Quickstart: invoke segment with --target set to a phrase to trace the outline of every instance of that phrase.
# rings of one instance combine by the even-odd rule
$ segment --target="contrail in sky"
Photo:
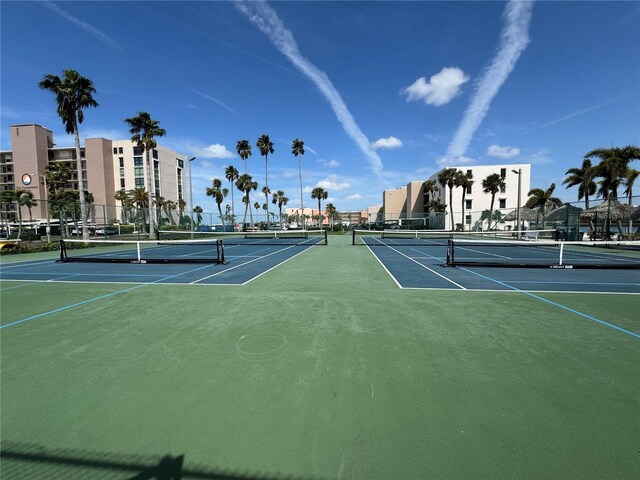
[[[321,71],[302,55],[290,30],[288,30],[272,8],[262,1],[248,2],[242,1],[235,4],[238,9],[250,19],[272,42],[298,69],[312,81],[329,102],[344,130],[366,156],[372,169],[376,173],[380,173],[383,167],[382,161],[376,152],[371,147],[368,139],[358,126],[341,97],[325,73]]]
[[[52,11],[85,30],[98,39],[119,50],[123,48],[114,40],[91,25],[78,19],[51,2],[47,1],[42,3]]]
[[[533,1],[511,0],[506,6],[503,14],[504,22],[499,49],[493,60],[481,77],[474,95],[454,136],[448,147],[447,156],[461,156],[465,154],[473,136],[487,113],[493,99],[514,68],[518,59],[529,43],[529,27],[532,15]]]

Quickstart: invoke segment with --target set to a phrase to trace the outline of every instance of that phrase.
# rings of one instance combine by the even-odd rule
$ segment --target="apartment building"
[[[184,199],[185,185],[184,165],[187,160],[184,155],[159,146],[151,151],[152,171],[148,173],[144,153],[129,140],[113,140],[102,138],[87,138],[81,148],[81,158],[85,190],[92,193],[94,201],[94,215],[104,221],[118,217],[119,202],[113,197],[119,189],[130,190],[141,187],[146,188],[148,175],[152,174],[156,194],[174,202]],[[47,196],[43,180],[49,164],[63,162],[73,171],[68,186],[76,191],[79,187],[75,146],[60,147],[55,145],[52,132],[39,124],[11,125],[11,150],[0,152],[0,191],[19,189],[31,191],[37,200],[45,200]],[[33,219],[44,219],[46,215],[45,201],[32,208]],[[15,219],[17,206],[6,202],[3,206],[3,217]]]
[[[465,229],[475,229],[484,228],[481,220],[482,212],[491,208],[491,194],[483,192],[482,181],[492,174],[498,174],[503,178],[505,186],[495,195],[494,211],[499,210],[503,215],[516,209],[518,205],[518,191],[520,191],[520,206],[525,205],[530,188],[531,164],[509,164],[505,165],[462,166],[447,167],[462,171],[472,176],[474,183],[465,193],[464,220],[462,216],[462,199],[463,193],[461,188],[455,187],[452,190],[453,222],[450,217],[449,199],[450,189],[442,186],[436,181],[442,169],[427,179],[434,180],[437,185],[437,191],[432,195],[424,190],[424,181],[413,181],[402,187],[396,189],[384,190],[383,195],[384,218],[386,222],[418,220],[429,216],[428,203],[432,200],[438,200],[448,208],[444,223],[440,227],[449,229],[453,226],[464,223]]]

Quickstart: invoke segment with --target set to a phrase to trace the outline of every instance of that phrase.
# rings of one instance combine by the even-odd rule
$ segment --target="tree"
[[[494,213],[495,196],[501,189],[505,187],[505,183],[504,179],[500,175],[496,173],[497,174],[491,174],[485,178],[482,182],[483,192],[491,194],[491,202],[489,211]],[[490,219],[488,228],[490,231],[492,227]]]
[[[57,105],[57,112],[65,126],[66,133],[74,135],[76,159],[76,167],[78,175],[78,187],[81,215],[82,219],[86,218],[86,206],[84,194],[84,182],[78,125],[83,123],[84,117],[83,108],[95,107],[99,105],[92,96],[96,91],[91,80],[70,69],[63,71],[63,78],[50,74],[45,75],[39,83],[39,87],[54,94]],[[89,232],[83,223],[82,236],[84,240],[89,240]]]
[[[578,185],[578,200],[585,199],[585,208],[589,209],[589,196],[594,195],[597,187],[594,180],[595,172],[590,159],[587,158],[583,159],[581,168],[569,168],[564,175],[568,175],[562,184],[567,185],[566,189]]]
[[[21,190],[21,194],[18,197],[18,207],[27,207],[29,214],[29,220],[31,226],[33,221],[32,214],[32,208],[38,204],[34,199],[34,195],[31,191]]]
[[[264,192],[267,208],[267,229],[270,229],[268,206],[269,201],[268,197],[270,190],[268,184],[268,155],[274,153],[273,143],[270,140],[269,135],[263,134],[257,141],[256,146],[260,149],[261,155],[265,157],[265,185],[262,191]]]
[[[47,164],[45,175],[48,189],[50,194],[54,194],[68,187],[69,180],[72,174],[72,170],[66,162],[55,162]]]
[[[248,210],[251,217],[251,223],[253,224],[252,212],[249,207],[250,203],[250,190],[256,190],[258,185],[256,181],[255,183],[252,178],[249,174],[245,173],[245,174],[240,175],[236,182],[236,187],[244,193],[243,200],[242,200],[245,205],[245,211],[243,221],[243,231],[245,228],[246,222],[247,212]]]
[[[196,225],[199,226],[202,221],[202,216],[203,210],[201,206],[197,205],[196,205],[193,210],[193,214],[194,212],[196,215]]]
[[[212,182],[212,187],[208,187],[206,190],[206,195],[212,197],[216,202],[219,213],[223,226],[223,230],[227,231],[226,230],[224,216],[222,212],[221,205],[229,192],[227,188],[222,188],[222,182],[219,178],[214,178]]]
[[[301,211],[304,212],[303,193],[302,171],[301,168],[301,156],[303,156],[305,152],[304,147],[304,143],[301,139],[297,138],[292,141],[292,154],[298,158],[299,169],[300,187],[300,193]],[[303,227],[304,230],[304,224]]]
[[[121,209],[122,207],[121,215],[121,219],[122,223],[127,223],[127,216],[126,203],[129,199],[129,196],[124,188],[116,192],[114,196],[116,200],[121,202]]]
[[[466,222],[465,221],[465,206],[467,190],[471,188],[474,183],[473,178],[473,172],[465,173],[460,169],[456,174],[454,181],[456,187],[462,187],[462,203],[461,208],[462,214],[461,221],[462,231],[464,231]]]
[[[131,139],[146,155],[147,181],[147,189],[151,196],[155,197],[155,168],[151,163],[150,156],[151,150],[157,147],[157,143],[155,137],[166,135],[166,131],[159,127],[159,122],[152,119],[149,113],[145,112],[139,112],[137,116],[123,120],[129,125],[129,132],[131,135]],[[150,208],[150,240],[155,238],[156,223],[154,210]]]
[[[288,203],[289,199],[285,195],[285,194],[281,189],[273,193],[272,203],[277,204],[279,211],[279,216],[281,225],[281,229],[284,229],[284,223],[282,215],[282,207]]]
[[[451,214],[451,230],[454,231],[453,205],[452,197],[453,193],[453,189],[456,185],[455,181],[456,175],[457,170],[453,168],[446,168],[439,173],[437,179],[442,188],[449,187],[449,206]]]
[[[328,198],[328,192],[321,187],[317,187],[312,190],[311,194],[311,198],[318,200],[318,227],[321,228],[322,224],[322,219],[321,200]]]
[[[611,198],[617,201],[618,195],[617,191],[621,183],[626,177],[629,163],[633,160],[640,160],[640,148],[633,145],[629,145],[621,148],[617,147],[596,149],[589,152],[585,155],[585,158],[597,157],[601,160],[599,164],[594,167],[595,175],[602,178],[599,182],[600,188],[598,192],[605,200]]]
[[[259,212],[260,206],[259,202],[256,201],[253,205],[256,210],[256,214],[257,216],[256,221],[258,221],[259,216]]]
[[[625,180],[626,189],[624,190],[624,194],[628,196],[628,205],[632,205],[633,190],[633,186],[636,180],[640,174],[640,171],[630,168],[629,167]]]
[[[336,208],[332,203],[328,203],[325,208],[325,212],[330,221],[330,225],[333,230],[334,223],[334,219],[335,220],[338,213],[337,209]]]
[[[562,206],[562,201],[558,198],[552,196],[556,186],[553,182],[548,189],[544,190],[537,188],[531,189],[528,193],[529,198],[526,203],[525,206],[529,208],[539,208],[543,219],[542,227],[544,228],[544,217],[546,208],[556,206]]]
[[[232,204],[232,208],[233,222],[235,222],[235,213],[234,190],[234,182],[239,178],[239,173],[237,169],[232,165],[225,168],[225,177],[231,184]]]
[[[139,220],[141,224],[141,232],[144,233],[146,232],[146,213],[149,208],[149,197],[148,193],[144,187],[140,187],[129,191],[129,197],[131,202],[135,205],[137,210],[136,215],[137,220]]]
[[[245,174],[248,173],[247,166],[247,161],[248,157],[252,155],[252,148],[248,140],[244,139],[238,141],[236,147],[237,152],[244,162],[245,166]]]
[[[178,222],[180,226],[186,223],[186,218],[185,220],[184,212],[186,208],[186,201],[182,198],[180,198],[177,203],[177,207],[179,211],[179,218]],[[190,220],[189,222],[189,227],[190,225]]]

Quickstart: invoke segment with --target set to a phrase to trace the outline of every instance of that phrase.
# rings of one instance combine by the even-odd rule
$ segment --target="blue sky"
[[[194,202],[213,212],[215,203],[203,193],[213,177],[223,178],[225,165],[245,168],[234,150],[237,140],[246,138],[255,146],[248,170],[263,188],[265,163],[254,144],[261,134],[270,134],[276,150],[269,158],[269,187],[286,192],[291,208],[300,205],[297,161],[291,154],[291,140],[298,137],[305,141],[306,153],[302,160],[305,204],[310,205],[309,190],[322,185],[338,210],[362,209],[381,202],[382,190],[429,177],[444,165],[532,163],[532,187],[546,187],[555,181],[560,198],[574,200],[578,192],[560,186],[567,168],[579,166],[585,153],[593,148],[640,144],[640,2],[168,2],[1,2],[1,149],[10,149],[9,125],[34,122],[53,130],[57,145],[72,144],[55,112],[53,98],[37,86],[43,75],[71,68],[94,81],[99,108],[86,111],[80,137],[129,138],[123,119],[145,110],[168,132],[160,143],[181,153],[198,156],[193,165]]]

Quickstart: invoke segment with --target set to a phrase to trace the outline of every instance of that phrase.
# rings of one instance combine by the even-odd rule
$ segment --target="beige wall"
[[[422,215],[424,210],[423,205],[423,187],[422,189],[423,181],[413,181],[407,184],[407,202],[406,211],[408,217],[412,217],[411,213],[416,213]]]
[[[407,199],[407,186],[392,190],[384,190],[383,195],[384,219],[387,220],[395,220],[399,218],[401,214],[406,213]]]

